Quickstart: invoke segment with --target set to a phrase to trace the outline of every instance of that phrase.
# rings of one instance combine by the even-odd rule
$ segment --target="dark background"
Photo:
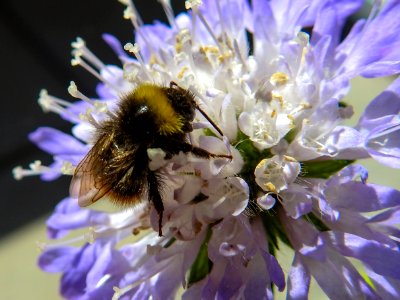
[[[0,203],[0,237],[44,214],[49,213],[62,198],[68,195],[70,176],[64,176],[52,182],[42,182],[38,176],[24,178],[20,181],[13,180],[12,169],[19,164],[26,168],[35,160],[41,160],[45,166],[52,161],[51,157],[29,142],[27,135],[40,126],[50,126],[70,133],[71,124],[64,121],[56,114],[43,112],[37,102],[40,90],[45,87],[51,95],[73,101],[67,90],[70,81],[74,80],[82,92],[89,96],[95,96],[95,88],[98,81],[81,67],[72,67],[70,63],[71,57],[71,43],[78,35],[85,40],[88,46],[105,64],[119,64],[119,60],[101,38],[102,33],[114,34],[122,43],[133,42],[133,29],[129,20],[122,19],[125,6],[115,0],[100,1],[90,0],[46,0],[24,1],[0,0],[0,58],[1,62],[0,79]],[[135,4],[145,23],[151,23],[156,19],[166,22],[166,18],[160,5],[157,0],[135,0]],[[176,13],[184,11],[184,0],[172,1]]]

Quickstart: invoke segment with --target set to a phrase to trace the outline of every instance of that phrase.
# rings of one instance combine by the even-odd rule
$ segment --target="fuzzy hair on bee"
[[[172,82],[168,87],[145,83],[139,85],[129,93],[121,98],[116,112],[108,119],[100,123],[96,131],[94,144],[92,148],[76,168],[71,184],[70,190],[72,197],[77,197],[80,206],[87,206],[97,201],[105,196],[118,206],[125,207],[132,206],[146,198],[152,203],[159,216],[158,225],[158,232],[161,237],[164,207],[162,198],[163,180],[160,170],[149,170],[148,148],[160,148],[165,152],[167,159],[182,152],[191,153],[196,156],[207,159],[218,157],[233,159],[230,155],[214,154],[193,145],[188,142],[187,134],[193,130],[192,123],[194,119],[196,108],[222,136],[222,132],[217,126],[197,104],[193,93]]]

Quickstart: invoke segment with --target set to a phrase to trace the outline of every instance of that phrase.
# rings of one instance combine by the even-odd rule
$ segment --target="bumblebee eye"
[[[147,113],[149,110],[148,106],[147,105],[143,105],[139,107],[136,112],[136,115],[139,115]]]

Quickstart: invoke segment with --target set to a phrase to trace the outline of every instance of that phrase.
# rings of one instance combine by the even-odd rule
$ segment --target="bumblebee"
[[[123,207],[129,207],[147,197],[153,205],[159,216],[158,225],[158,232],[162,237],[162,226],[164,207],[162,197],[163,179],[159,170],[149,170],[148,148],[161,148],[166,154],[166,158],[170,158],[180,152],[191,153],[196,156],[207,159],[218,157],[233,159],[230,155],[221,155],[213,154],[188,142],[187,134],[193,130],[192,123],[194,119],[196,109],[203,115],[222,136],[222,132],[200,107],[196,103],[194,94],[187,90],[182,88],[172,81],[168,87],[151,84],[142,84],[120,99],[119,107],[116,112],[108,119],[99,124],[96,130],[94,146],[77,166],[71,184],[71,192],[72,196],[78,197],[80,206],[87,206],[106,196],[117,205]]]

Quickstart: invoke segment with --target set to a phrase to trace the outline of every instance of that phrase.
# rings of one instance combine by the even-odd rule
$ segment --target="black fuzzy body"
[[[181,152],[186,153],[190,152],[197,156],[205,158],[216,157],[232,157],[225,155],[216,155],[187,143],[187,133],[193,130],[192,124],[195,114],[195,110],[199,109],[192,93],[171,82],[170,87],[161,87],[153,85],[142,85],[121,99],[118,110],[109,120],[102,122],[97,130],[96,141],[93,147],[77,168],[73,181],[79,181],[79,196],[85,199],[85,203],[92,203],[105,196],[120,207],[129,207],[147,197],[154,206],[159,216],[159,235],[162,236],[162,223],[164,207],[162,197],[163,179],[159,170],[150,170],[147,149],[152,148],[161,148],[166,154],[167,159]],[[162,116],[162,112],[157,105],[157,102],[166,105],[172,114],[175,123]],[[179,124],[179,128],[159,130],[167,123]],[[147,95],[158,95],[159,99],[149,99]],[[156,93],[139,93],[138,89],[148,91]]]

